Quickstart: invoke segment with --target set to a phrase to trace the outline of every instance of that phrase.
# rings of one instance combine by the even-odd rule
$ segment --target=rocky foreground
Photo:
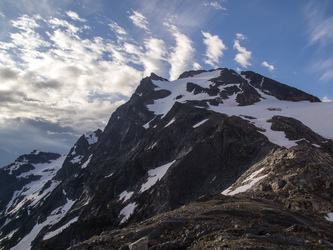
[[[144,221],[119,229],[105,232],[70,248],[71,249],[156,249],[221,249],[225,248],[232,249],[327,249],[333,247],[333,237],[331,233],[333,229],[333,223],[318,215],[294,212],[272,201],[265,199],[240,195],[231,197],[217,194],[204,196],[192,203],[173,211],[158,215]]]

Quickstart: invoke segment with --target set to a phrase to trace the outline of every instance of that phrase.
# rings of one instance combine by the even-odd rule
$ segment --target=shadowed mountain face
[[[99,130],[83,135],[66,156],[49,153],[36,152],[20,157],[12,164],[0,169],[1,190],[9,190],[1,194],[1,246],[5,249],[28,249],[62,249],[66,248],[85,249],[89,246],[108,249],[126,248],[132,242],[146,236],[143,240],[153,249],[182,249],[186,247],[220,247],[224,244],[240,247],[249,243],[254,247],[262,246],[271,247],[281,244],[306,248],[310,246],[329,245],[333,240],[331,223],[324,217],[333,213],[333,152],[332,105],[321,103],[318,98],[250,71],[239,74],[227,68],[208,71],[185,71],[177,80],[170,82],[154,74],[143,79],[130,100],[114,112],[103,132]],[[298,227],[316,231],[307,243],[301,229],[292,237],[286,234],[294,224]],[[253,227],[258,223],[274,231],[270,237]],[[207,229],[208,223],[192,224],[202,216],[202,221],[216,221],[216,230]],[[136,224],[152,217],[152,227]],[[289,217],[285,225],[270,225],[282,218]],[[202,196],[206,197],[204,203],[191,204]],[[178,231],[190,236],[175,238]],[[246,219],[241,222],[235,222],[251,215],[257,220]],[[215,213],[210,206],[216,205],[221,213]],[[164,225],[162,217],[174,218]],[[215,241],[222,231],[225,240]],[[261,207],[267,207],[268,212],[256,211]],[[196,214],[187,219],[183,212]],[[234,233],[238,226],[242,227],[243,232]],[[133,236],[136,227],[141,233]],[[304,217],[298,217],[297,212],[302,212]],[[98,242],[93,240],[101,233]],[[276,233],[280,229],[284,233]]]

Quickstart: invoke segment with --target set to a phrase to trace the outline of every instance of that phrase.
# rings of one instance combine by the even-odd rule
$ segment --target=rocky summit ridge
[[[201,70],[184,72],[177,80],[171,82],[153,73],[142,80],[130,99],[113,113],[104,131],[98,130],[82,135],[67,155],[62,155],[38,151],[19,157],[14,163],[0,169],[1,190],[0,203],[0,246],[4,249],[217,249],[225,248],[238,249],[252,248],[313,249],[333,247],[333,130],[332,126],[333,114],[332,104],[320,102],[318,98],[297,89],[250,71],[238,73],[232,70],[220,68],[208,71]]]

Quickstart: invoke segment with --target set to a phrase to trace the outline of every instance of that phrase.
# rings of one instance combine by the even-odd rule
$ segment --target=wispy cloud
[[[212,7],[217,10],[227,10],[226,8],[221,6],[217,1],[213,2],[206,2],[202,5]]]
[[[308,24],[307,26],[307,30],[309,38],[309,42],[311,45],[318,44],[322,46],[327,46],[325,45],[333,44],[333,17],[331,13],[329,17],[325,16],[326,9],[324,5],[318,4],[316,1],[316,4],[310,2],[305,9],[305,16]]]
[[[71,19],[75,21],[86,22],[86,19],[82,18],[81,19],[77,13],[72,11],[69,11],[65,13],[71,18]]]
[[[148,24],[148,22],[145,16],[144,16],[140,13],[136,11],[132,10],[133,14],[129,16],[129,17],[137,27],[141,28],[147,31],[149,31]]]
[[[310,46],[316,49],[315,57],[312,61],[311,69],[320,75],[319,80],[326,82],[333,80],[333,58],[332,53],[326,53],[333,50],[333,17],[332,12],[327,11],[326,7],[325,2],[318,3],[310,2],[304,10],[305,19],[307,24],[306,29],[308,36],[308,42]]]
[[[208,58],[204,59],[205,63],[210,65],[213,67],[217,67],[219,63],[219,58],[223,58],[223,51],[227,49],[227,48],[221,39],[216,35],[211,35],[210,33],[201,31],[204,37],[203,43],[204,43],[207,47],[205,56]]]
[[[261,66],[266,67],[268,70],[272,72],[275,68],[273,65],[268,63],[269,62],[263,61],[265,62],[262,62]]]
[[[245,40],[247,39],[243,34],[239,33],[236,34],[237,39],[234,40],[234,43],[233,48],[237,50],[238,52],[235,57],[234,60],[238,63],[244,68],[246,68],[251,65],[250,61],[252,56],[252,52],[247,50],[246,48],[241,46],[240,43],[241,40]]]
[[[115,22],[112,21],[109,25],[111,29],[112,30],[119,35],[126,35],[127,33],[126,31]]]

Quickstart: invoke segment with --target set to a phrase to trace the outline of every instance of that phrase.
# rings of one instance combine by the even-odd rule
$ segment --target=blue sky
[[[251,70],[310,93],[325,101],[333,100],[333,1],[318,1],[296,0],[291,1],[265,0],[218,0],[214,1],[184,0],[125,0],[121,1],[109,0],[83,0],[79,1],[57,0],[1,0],[0,6],[0,166],[10,163],[19,155],[37,149],[66,153],[82,133],[99,128],[103,129],[113,111],[120,105],[127,101],[142,78],[153,72],[171,80],[176,78],[184,71],[194,69],[210,69],[220,67],[232,68],[238,71]]]

